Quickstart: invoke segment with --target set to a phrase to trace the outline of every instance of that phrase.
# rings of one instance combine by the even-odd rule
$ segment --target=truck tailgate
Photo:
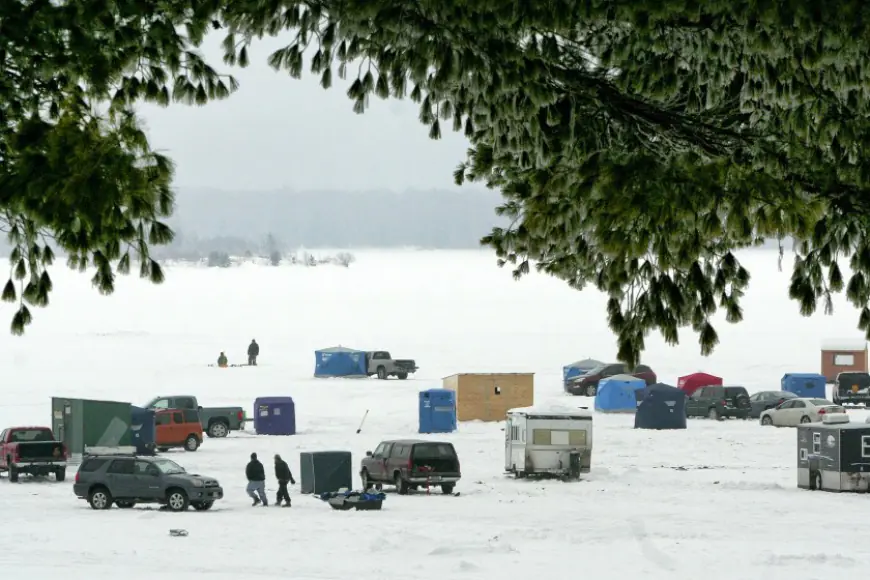
[[[39,442],[22,442],[15,444],[18,451],[18,457],[20,461],[64,461],[63,444],[57,441],[51,442],[41,441]]]

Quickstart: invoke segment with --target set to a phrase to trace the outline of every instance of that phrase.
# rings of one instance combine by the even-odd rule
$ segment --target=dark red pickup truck
[[[67,461],[67,450],[64,444],[56,439],[51,429],[47,427],[30,426],[32,427],[11,427],[0,432],[0,472],[7,472],[10,482],[17,482],[20,474],[24,473],[32,475],[46,475],[53,473],[58,481],[64,481],[65,477]]]

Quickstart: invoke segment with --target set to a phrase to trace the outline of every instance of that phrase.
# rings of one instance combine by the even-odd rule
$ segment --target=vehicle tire
[[[199,440],[195,435],[191,434],[186,438],[184,446],[185,451],[192,452],[196,452],[200,444]]]
[[[55,477],[56,481],[61,482],[65,481],[66,470],[65,466],[61,468],[57,468],[55,472]]]
[[[360,474],[362,490],[367,491],[372,487],[367,470],[363,469]]]
[[[395,475],[394,479],[397,492],[400,495],[405,495],[408,493],[409,489],[408,483],[402,479],[401,474],[397,472]]]
[[[136,502],[121,500],[119,500],[115,502],[115,504],[118,508],[125,509],[129,509],[134,507]]]
[[[455,484],[451,483],[447,484],[442,484],[441,486],[441,490],[443,494],[448,495],[452,494],[455,486]]]
[[[207,430],[207,436],[214,438],[223,438],[228,436],[229,432],[229,428],[228,424],[223,421],[213,421],[209,426]]]
[[[378,379],[382,380],[386,380],[388,378],[387,375],[385,367],[381,366],[377,367],[377,375]]]
[[[102,486],[97,486],[90,491],[88,497],[88,501],[93,510],[106,510],[111,508],[113,501],[111,494],[108,489]]]
[[[193,508],[197,511],[207,511],[213,506],[214,502],[212,501],[208,501],[206,502],[198,502],[191,504]]]
[[[812,471],[810,474],[810,489],[815,491],[822,490],[822,485],[821,476],[820,472],[816,471]]]
[[[402,372],[401,373],[397,373],[397,376],[399,380],[406,380],[408,377],[408,373]]]
[[[598,385],[594,384],[593,385],[589,385],[585,387],[585,395],[590,397],[594,397],[596,395],[597,391],[597,386]]]
[[[761,418],[761,425],[766,426],[771,426],[772,424],[772,418],[768,415],[767,415]]]
[[[17,467],[11,463],[11,458],[7,458],[8,472],[9,480],[12,484],[19,481],[19,473]]]
[[[175,512],[182,512],[187,510],[190,504],[187,494],[181,488],[171,488],[167,490],[166,499],[166,505],[169,510]]]
[[[169,448],[167,447],[158,447],[158,451],[164,453],[169,451]]]
[[[806,424],[811,422],[811,421],[810,417],[805,415],[800,419],[800,423],[802,424]]]
[[[721,420],[723,419],[719,416],[718,411],[714,408],[710,408],[708,412],[708,418],[711,420]]]

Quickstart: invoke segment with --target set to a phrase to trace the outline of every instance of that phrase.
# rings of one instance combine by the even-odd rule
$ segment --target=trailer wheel
[[[816,490],[822,490],[822,482],[821,473],[817,471],[813,471],[810,475],[810,489],[815,491]]]

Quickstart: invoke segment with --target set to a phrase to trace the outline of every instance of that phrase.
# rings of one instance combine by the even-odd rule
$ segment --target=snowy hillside
[[[441,377],[459,372],[536,372],[536,402],[591,406],[591,399],[565,397],[560,390],[561,365],[581,358],[612,359],[616,348],[606,325],[603,298],[591,291],[578,294],[559,281],[534,274],[518,283],[485,252],[358,252],[350,269],[246,266],[231,269],[170,267],[162,288],[131,278],[120,278],[115,296],[102,297],[88,285],[90,277],[55,268],[52,307],[34,312],[34,323],[22,339],[0,331],[0,361],[5,371],[0,426],[50,423],[50,396],[123,400],[141,404],[155,395],[195,394],[204,405],[241,405],[250,411],[256,396],[290,395],[296,400],[298,436],[286,438],[233,433],[228,439],[207,439],[197,453],[173,452],[166,454],[192,471],[218,477],[228,494],[210,512],[175,514],[144,508],[98,512],[73,496],[70,482],[43,481],[0,482],[0,565],[18,577],[112,577],[122,569],[129,580],[164,578],[355,580],[532,577],[550,580],[597,579],[807,579],[858,576],[870,554],[863,537],[865,496],[805,492],[796,489],[794,429],[761,428],[757,422],[690,420],[687,431],[633,431],[633,417],[596,414],[592,473],[579,483],[514,480],[503,476],[504,440],[501,424],[463,423],[457,433],[444,436],[456,445],[464,469],[458,497],[389,494],[382,512],[339,512],[291,487],[292,510],[253,509],[245,492],[244,467],[252,451],[265,460],[270,500],[276,489],[269,458],[280,452],[299,478],[299,451],[341,449],[352,451],[355,464],[382,439],[417,436],[417,391],[441,385]],[[759,252],[743,257],[754,278],[744,303],[745,323],[717,326],[722,343],[711,358],[700,357],[695,337],[687,333],[677,349],[650,335],[644,361],[672,385],[680,375],[703,369],[754,391],[777,388],[783,372],[818,372],[820,340],[827,337],[854,337],[857,313],[840,301],[833,317],[800,318],[796,304],[787,300],[788,272],[777,272],[775,252]],[[339,345],[362,349],[387,349],[398,358],[415,358],[421,369],[411,381],[314,380],[314,349]],[[259,368],[210,369],[220,350],[239,363],[252,337],[261,345]],[[0,324],[10,322],[12,306],[0,305]],[[169,537],[169,528],[187,528],[189,537]],[[370,411],[361,435],[354,433],[365,410]],[[864,411],[849,411],[854,420],[864,420]]]

